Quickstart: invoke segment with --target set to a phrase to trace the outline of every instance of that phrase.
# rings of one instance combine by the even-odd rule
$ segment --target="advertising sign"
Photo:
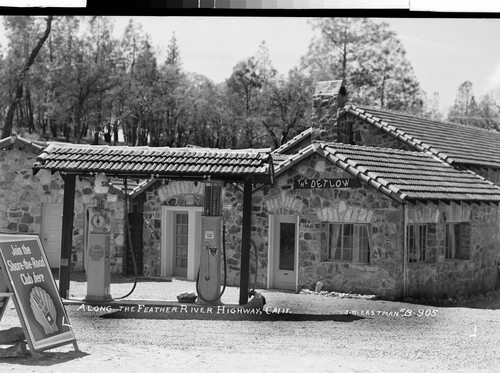
[[[35,351],[39,351],[73,342],[76,347],[74,334],[55,284],[46,256],[38,236],[26,235],[20,236],[0,235],[0,262],[1,270],[0,287],[6,287],[2,282],[6,280],[11,283],[9,287],[13,293],[17,311],[24,327],[26,336],[30,345]]]

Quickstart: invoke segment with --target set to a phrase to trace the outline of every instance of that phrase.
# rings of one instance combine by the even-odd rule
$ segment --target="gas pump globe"
[[[88,301],[108,301],[112,299],[110,292],[110,225],[109,210],[104,206],[105,194],[109,190],[107,179],[105,175],[101,174],[96,176],[94,187],[96,194],[97,206],[89,210],[90,218],[90,222],[86,253],[87,291],[87,295],[85,299]]]

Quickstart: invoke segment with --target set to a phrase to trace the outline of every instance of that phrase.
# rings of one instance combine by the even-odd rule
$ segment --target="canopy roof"
[[[34,173],[41,169],[68,174],[87,175],[103,173],[111,177],[126,177],[140,179],[161,178],[206,179],[239,182],[249,178],[255,183],[271,183],[273,178],[273,169],[272,160],[268,151],[255,149],[238,150],[226,149],[212,149],[191,147],[183,148],[164,148],[142,147],[81,145],[59,143],[51,144],[40,153],[33,166]]]

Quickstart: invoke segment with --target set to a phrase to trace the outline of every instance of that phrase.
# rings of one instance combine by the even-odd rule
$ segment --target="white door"
[[[201,244],[201,216],[203,208],[199,206],[162,206],[161,268],[161,276],[169,277],[174,276],[195,280],[199,264]]]
[[[294,215],[270,215],[270,230],[271,234],[270,241],[269,260],[270,264],[269,279],[269,287],[288,290],[296,290],[298,273],[297,269],[298,263],[298,217]]]
[[[47,203],[42,204],[42,230],[41,234],[42,242],[44,248],[51,268],[59,268],[60,260],[61,241],[62,223],[63,204]]]

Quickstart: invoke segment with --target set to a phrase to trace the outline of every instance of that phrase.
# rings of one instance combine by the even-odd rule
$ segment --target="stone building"
[[[15,167],[26,170],[20,174],[3,165],[1,180],[16,178],[26,195],[21,197],[22,191],[5,207],[1,229],[7,233],[16,231],[42,232],[44,220],[40,205],[61,202],[62,195],[60,172],[78,172],[73,243],[75,269],[84,269],[83,256],[90,210],[95,203],[93,181],[96,173],[104,171],[112,181],[128,176],[140,181],[129,194],[131,211],[139,218],[131,225],[143,233],[135,244],[140,247],[144,275],[196,279],[201,243],[201,218],[206,209],[205,189],[209,171],[223,175],[221,213],[225,228],[227,285],[239,286],[242,264],[243,189],[240,181],[256,171],[271,175],[269,180],[254,180],[251,202],[251,225],[250,282],[252,287],[297,290],[313,287],[320,280],[328,290],[364,293],[390,298],[468,295],[493,289],[497,281],[500,256],[499,201],[500,140],[499,134],[469,127],[431,121],[409,115],[356,106],[348,102],[343,81],[319,83],[313,100],[314,112],[311,127],[274,151],[244,150],[99,147],[58,144],[49,148],[33,143],[28,149],[4,150],[4,156],[16,158],[20,151],[28,158]],[[124,225],[123,201],[119,198],[109,206],[113,210],[112,237],[117,271],[122,270],[127,253]],[[16,188],[10,180],[3,190]],[[34,161],[37,175],[29,173]],[[18,138],[11,138],[11,142],[24,142]],[[27,197],[30,203],[18,203]],[[33,202],[45,193],[44,199]],[[16,164],[9,158],[5,163]]]
[[[318,280],[331,290],[379,295],[383,297],[424,296],[450,296],[488,290],[496,286],[498,245],[497,240],[499,188],[471,172],[458,170],[426,153],[317,142],[275,167],[275,182],[269,189],[265,188],[254,193],[254,223],[257,233],[254,237],[260,250],[260,263],[265,287],[283,287],[296,290],[306,287],[312,288]],[[295,244],[294,265],[284,272],[279,269],[279,250],[283,250],[279,235],[283,224],[294,224]],[[286,285],[283,277],[292,277]]]
[[[51,267],[59,268],[60,253],[64,183],[59,174],[52,174],[47,170],[41,170],[34,175],[32,168],[37,156],[46,148],[47,144],[43,142],[32,141],[14,135],[0,141],[0,232],[6,234],[38,234],[45,249]],[[89,210],[96,204],[93,183],[93,177],[77,179],[75,203],[72,251],[72,263],[75,270],[83,270],[84,260],[84,250],[88,228],[88,218]],[[124,251],[123,214],[123,194],[118,188],[112,188],[111,193],[121,197],[117,201],[109,204],[113,212],[113,218],[111,244],[111,271],[116,272],[122,272],[122,255]]]
[[[330,99],[324,97],[323,90],[318,88],[315,93],[312,127],[274,151],[274,156],[280,163],[286,160],[288,149],[297,150],[309,145],[302,139],[307,138],[313,143],[321,138],[340,144],[359,145],[376,148],[386,148],[388,153],[395,149],[409,152],[416,151],[425,153],[447,163],[455,170],[470,172],[500,186],[500,133],[462,125],[434,121],[427,119],[402,113],[366,107],[360,107],[346,101],[346,97],[339,94],[336,100],[333,93]],[[424,261],[410,262],[408,246],[401,249],[408,257],[403,261],[407,263],[405,275],[404,294],[417,296],[428,295],[453,295],[459,293],[469,294],[476,291],[492,289],[495,285],[493,278],[498,277],[498,265],[500,261],[498,203],[489,203],[489,212],[481,219],[488,222],[489,229],[484,234],[488,235],[490,246],[486,254],[456,255],[450,263],[450,253],[445,255],[444,265],[441,257],[431,259],[428,255]],[[465,223],[471,216],[472,211],[477,211],[477,203],[462,200],[459,204],[462,208],[460,223],[454,225],[456,241],[471,248],[478,247],[477,242],[481,241],[481,235],[470,239],[468,233],[475,229],[481,231],[480,225],[473,228],[470,223]],[[444,217],[441,223],[451,229],[449,214],[440,213],[442,206],[458,206],[447,197],[437,204],[424,198],[417,204],[412,203],[408,206],[422,206],[422,202],[434,207],[436,225]],[[448,181],[444,175],[433,175],[435,188],[449,191]],[[480,269],[489,266],[488,276],[492,276],[485,286],[478,286],[477,276],[483,276]],[[336,284],[333,288],[346,290],[363,289],[354,284],[359,275],[346,282],[347,286]],[[449,250],[450,231],[443,236],[441,232],[438,244],[442,250]],[[471,264],[477,255],[489,258],[486,262]],[[434,242],[430,232],[437,227],[431,226],[423,229],[430,229],[426,237],[430,242]],[[428,177],[425,169],[416,167],[415,175],[422,171],[424,179]],[[410,236],[412,227],[398,230]],[[406,207],[409,214],[407,224],[411,224],[411,207]],[[453,283],[461,285],[445,290],[444,287]],[[307,285],[311,286],[315,278],[311,278]],[[458,281],[456,276],[461,279],[467,278],[466,282]],[[322,280],[321,274],[316,274],[317,280]],[[333,283],[329,274],[327,284]],[[385,290],[375,292],[388,295]],[[429,192],[420,186],[422,192]],[[320,264],[315,268],[321,268],[324,264]],[[432,220],[429,214],[427,221]],[[343,265],[340,260],[338,265]]]
[[[492,289],[497,281],[498,245],[498,203],[500,199],[500,188],[472,172],[458,169],[428,153],[368,147],[326,142],[315,142],[294,154],[275,155],[274,182],[270,185],[256,185],[252,199],[252,219],[251,284],[258,287],[297,290],[314,287],[317,281],[322,281],[326,289],[373,294],[389,298],[433,296],[441,297],[468,294]],[[204,184],[190,181],[173,180],[167,183],[154,182],[134,194],[132,198],[143,196],[145,262],[154,276],[177,276],[176,270],[171,264],[180,226],[185,225],[189,249],[185,277],[194,280],[196,276],[197,255],[199,251],[204,198]],[[222,215],[225,226],[228,284],[238,286],[240,278],[242,218],[242,189],[237,185],[228,182],[224,187]]]
[[[393,115],[389,125],[389,113],[375,127],[374,108],[369,121],[366,108],[364,114],[347,100],[347,93],[342,82],[327,82],[319,85],[315,93],[312,127],[271,153],[276,167],[273,185],[256,187],[253,194],[252,239],[255,249],[251,253],[252,273],[257,271],[257,287],[299,290],[303,287],[312,287],[321,280],[326,288],[337,291],[371,293],[386,297],[421,296],[452,296],[493,289],[497,280],[499,256],[498,188],[481,177],[495,172],[494,156],[485,157],[485,137],[498,134],[451,124],[442,124],[399,113]],[[161,252],[170,245],[171,219],[168,214],[185,211],[196,230],[197,212],[203,209],[196,201],[202,201],[203,187],[189,182],[175,182],[165,186],[153,186],[144,191],[145,227],[157,227],[146,245],[158,248],[147,259],[157,275],[173,275],[161,261]],[[238,285],[241,256],[241,189],[228,183],[224,190],[223,218],[226,225],[228,284]],[[370,248],[363,260],[346,251],[346,257],[325,254],[325,248],[338,238],[327,231],[345,229],[347,241],[357,240]],[[294,237],[293,265],[286,263],[289,269],[281,271],[279,254],[280,238],[285,235]],[[484,154],[472,154],[474,147],[466,141],[479,138],[476,148]],[[405,123],[408,131],[404,134],[395,129]],[[430,142],[443,148],[434,152]],[[416,137],[427,133],[424,141]],[[187,278],[195,278],[193,270]],[[169,213],[158,213],[165,208]]]

